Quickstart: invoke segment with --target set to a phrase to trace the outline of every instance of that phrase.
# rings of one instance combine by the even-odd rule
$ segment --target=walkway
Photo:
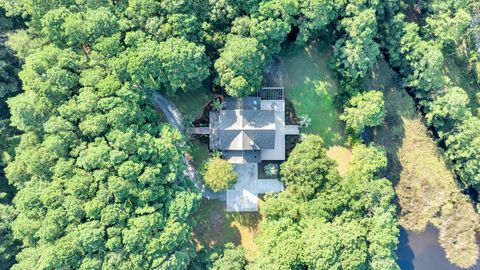
[[[161,94],[156,91],[153,95],[153,101],[156,109],[162,111],[166,117],[170,125],[176,128],[186,137],[185,130],[182,124],[182,115],[176,105]],[[225,192],[220,192],[216,193],[211,190],[205,186],[199,178],[196,170],[191,161],[185,153],[184,160],[186,166],[185,173],[192,181],[198,189],[202,191],[202,197],[208,199],[216,199],[224,201],[226,200],[226,196]]]

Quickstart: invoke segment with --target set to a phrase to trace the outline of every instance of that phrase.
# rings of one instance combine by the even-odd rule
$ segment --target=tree
[[[466,186],[471,187],[479,188],[480,180],[480,119],[477,117],[470,117],[463,122],[463,124],[457,126],[450,136],[448,136],[445,142],[447,149],[445,153],[452,163],[455,171],[461,180]]]
[[[346,122],[346,126],[351,129],[355,132],[359,133],[366,127],[371,127],[380,125],[383,121],[385,113],[383,94],[382,92],[373,90],[359,94],[352,97],[347,104],[343,114],[340,117],[340,119]]]
[[[451,87],[442,95],[435,98],[432,102],[428,104],[428,111],[425,117],[429,125],[433,126],[439,135],[440,138],[445,138],[457,124],[460,124],[471,116],[471,112],[469,108],[469,99],[467,93],[462,89],[458,87]]]
[[[413,88],[415,95],[419,98],[426,98],[427,93],[440,88],[445,84],[442,68],[444,62],[444,58],[440,48],[435,42],[429,42],[422,40],[418,33],[419,29],[418,25],[414,23],[407,23],[404,29],[404,34],[400,41],[401,46],[400,50],[406,59],[409,66],[408,70],[402,71],[405,75],[405,84],[409,87]]]
[[[377,176],[385,169],[387,162],[385,152],[381,147],[358,145],[353,148],[353,158],[346,177],[326,178],[323,184],[308,198],[297,196],[290,191],[288,185],[286,190],[276,195],[267,195],[263,206],[260,210],[263,218],[259,225],[259,231],[256,240],[260,253],[249,266],[249,269],[379,269],[399,270],[396,260],[396,251],[399,231],[397,227],[395,206],[392,202],[395,196],[391,181]],[[317,177],[308,170],[299,171],[295,175],[300,178],[312,178]],[[294,150],[285,163],[298,161],[298,157]],[[335,163],[331,162],[324,167],[334,170]],[[305,141],[295,147],[305,148]],[[304,154],[305,160],[316,160]],[[312,140],[316,137],[307,137],[307,140]],[[281,174],[286,174],[283,166]]]
[[[221,191],[230,188],[234,185],[237,180],[237,175],[233,168],[233,166],[218,156],[212,156],[204,165],[202,172],[202,174],[205,184],[209,187],[215,192]]]
[[[248,95],[255,92],[260,88],[262,81],[262,74],[265,63],[265,56],[260,44],[256,39],[232,35],[228,37],[224,48],[220,55],[220,57],[214,64],[215,68],[218,73],[217,82],[223,87],[229,95],[238,97]]]
[[[208,77],[209,73],[208,69],[209,61],[205,54],[205,50],[203,46],[199,46],[192,42],[179,38],[171,38],[164,42],[157,43],[153,41],[144,42],[135,50],[128,55],[128,72],[134,82],[147,89],[153,90],[157,90],[162,87],[169,92],[174,92],[178,89],[185,91],[198,88],[203,80]]]
[[[327,156],[323,141],[318,135],[307,135],[303,141],[294,148],[289,157],[288,160],[281,165],[281,179],[285,184],[287,189],[294,193],[302,196],[308,198],[315,194],[319,189],[323,187],[326,183],[333,182],[338,178],[338,174],[334,167],[335,162],[328,157]]]
[[[365,77],[368,71],[376,62],[376,58],[380,53],[379,46],[374,39],[377,33],[377,23],[374,9],[371,8],[362,10],[357,13],[345,18],[341,20],[341,26],[346,32],[345,37],[339,39],[335,44],[336,64],[337,68],[342,76],[349,82],[355,82]]]
[[[246,260],[245,260],[243,247],[239,246],[235,247],[232,243],[226,243],[223,250],[223,254],[217,257],[213,257],[213,266],[209,269],[216,270],[243,270],[246,264]]]

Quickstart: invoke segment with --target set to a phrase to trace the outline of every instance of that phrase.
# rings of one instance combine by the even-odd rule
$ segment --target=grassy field
[[[197,169],[201,168],[202,165],[204,161],[206,161],[209,157],[209,150],[207,144],[202,141],[198,139],[192,139],[191,141],[191,145],[189,154],[192,159],[193,163],[193,164]]]
[[[308,115],[312,120],[310,126],[301,130],[306,133],[313,133],[321,135],[327,146],[340,145],[343,143],[343,134],[339,119],[339,114],[334,103],[334,97],[338,90],[336,77],[334,72],[327,67],[332,54],[332,49],[327,45],[314,43],[302,49],[298,49],[289,55],[278,58],[278,70],[275,77],[266,79],[267,86],[284,86],[286,89],[286,96],[292,103],[295,109],[297,116],[304,115]]]
[[[176,105],[185,117],[190,117],[193,119],[199,117],[202,112],[203,108],[209,101],[215,97],[215,94],[211,92],[209,88],[205,86],[203,86],[198,89],[186,92],[181,91],[177,91],[174,95],[168,96]]]
[[[448,258],[454,263],[465,266],[471,265],[478,254],[478,246],[475,238],[477,229],[478,217],[471,202],[462,194],[457,186],[453,175],[448,168],[441,152],[430,135],[429,135],[420,115],[416,113],[414,101],[401,86],[401,79],[391,70],[386,62],[381,59],[374,68],[370,78],[367,82],[368,88],[378,90],[384,93],[386,111],[386,119],[384,125],[376,128],[374,135],[374,141],[386,148],[388,159],[387,177],[394,181],[400,209],[399,218],[400,223],[407,229],[420,232],[426,229],[429,224],[439,228],[439,242],[445,250]]]
[[[257,226],[261,216],[257,213],[229,213],[225,212],[225,202],[214,200],[204,200],[199,208],[194,214],[194,219],[196,223],[193,233],[195,243],[197,248],[223,246],[226,242],[231,242],[237,245],[244,246],[246,258],[250,260],[259,251],[254,242],[254,237],[257,232]]]

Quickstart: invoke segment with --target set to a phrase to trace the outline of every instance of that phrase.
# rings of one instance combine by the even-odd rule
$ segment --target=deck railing
[[[261,98],[263,100],[284,100],[284,87],[264,87],[257,91],[257,92],[254,96]]]

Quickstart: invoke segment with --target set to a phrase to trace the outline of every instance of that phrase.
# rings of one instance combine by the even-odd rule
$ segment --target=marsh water
[[[450,263],[447,259],[444,251],[438,241],[438,232],[434,227],[429,227],[423,232],[418,234],[401,228],[400,233],[400,241],[398,249],[398,263],[402,270],[462,270],[462,269]],[[480,266],[478,262],[477,265],[469,269],[472,270],[480,270]]]

